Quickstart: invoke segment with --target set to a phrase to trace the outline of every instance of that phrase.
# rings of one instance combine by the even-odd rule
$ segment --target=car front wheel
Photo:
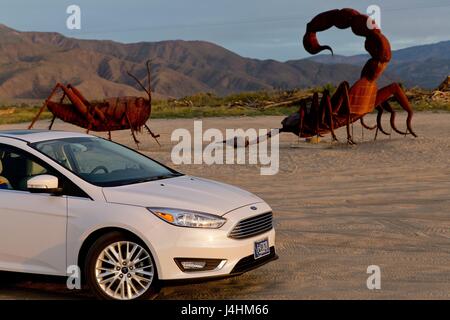
[[[157,274],[154,262],[150,252],[146,246],[140,241],[119,232],[113,232],[100,237],[92,246],[88,252],[85,267],[85,273],[88,285],[97,297],[103,299],[125,300],[144,299],[154,298],[159,293],[156,285],[157,279]]]

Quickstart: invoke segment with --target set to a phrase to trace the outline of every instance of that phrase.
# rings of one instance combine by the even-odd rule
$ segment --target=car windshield
[[[139,153],[120,145],[100,138],[92,137],[81,137],[79,138],[69,138],[39,142],[31,145],[37,150],[46,155],[86,181],[95,185],[103,187],[111,187],[164,179],[183,175],[162,165]]]

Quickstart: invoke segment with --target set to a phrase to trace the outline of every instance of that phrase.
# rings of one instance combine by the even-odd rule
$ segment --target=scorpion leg
[[[380,132],[385,133],[381,122],[382,116],[384,112],[382,107],[380,106],[378,106],[376,107],[377,111],[377,126],[374,138],[374,142],[376,140],[378,135],[378,131],[382,131]]]
[[[376,105],[382,104],[383,102],[387,102],[389,98],[393,96],[400,105],[407,113],[407,118],[406,122],[407,128],[407,132],[411,133],[414,137],[418,137],[413,130],[411,124],[412,119],[413,115],[413,110],[410,104],[406,95],[401,87],[398,83],[394,83],[381,89],[377,92]],[[406,134],[402,132],[397,130],[396,129],[394,124],[393,128],[397,133]],[[395,118],[395,114],[393,117]],[[392,118],[392,113],[391,116]]]
[[[161,136],[158,134],[154,134],[150,128],[149,128],[147,124],[144,125],[144,126],[148,132],[155,140],[160,147],[161,147],[161,145],[158,140],[158,138]]]
[[[307,108],[305,102],[303,101],[300,107],[298,113],[299,111],[299,138],[301,138],[303,133],[304,122],[304,118],[306,114],[306,110]]]
[[[353,140],[350,131],[351,115],[349,93],[348,95],[349,87],[348,82],[344,81],[338,87],[331,99],[331,101],[333,108],[333,114],[340,114],[346,116],[347,143],[351,145],[357,144]]]
[[[386,101],[382,103],[383,108],[387,111],[391,113],[390,119],[390,123],[393,130],[399,134],[403,135],[407,135],[409,133],[398,130],[395,124],[396,111],[393,109],[389,102]]]
[[[384,110],[383,106],[378,106],[377,108],[378,112],[377,117],[377,130],[381,131],[382,133],[386,135],[390,135],[391,134],[387,132],[383,129],[381,121],[382,117],[383,114],[385,109]]]
[[[344,96],[346,91],[348,96],[348,91],[350,87],[348,82],[346,81],[345,81],[340,84],[331,98],[331,104],[333,107],[333,114],[337,114],[341,107],[344,101]]]
[[[351,113],[347,103],[343,104],[346,108],[346,121],[347,139],[347,143],[350,145],[356,145],[350,132],[351,118]],[[352,128],[352,133],[353,131],[353,126]]]
[[[377,125],[375,125],[371,127],[366,124],[365,124],[363,116],[361,119],[360,117],[360,122],[363,128],[367,129],[368,130],[373,130],[377,128]]]
[[[356,144],[353,140],[352,136],[350,132],[351,117],[350,102],[348,91],[349,91],[349,86],[348,82],[344,81],[338,87],[334,94],[331,98],[331,104],[333,107],[333,115],[338,114],[346,116],[347,143],[351,145],[355,145]]]
[[[328,126],[331,132],[332,137],[333,141],[338,141],[334,131],[334,124],[332,106],[331,102],[331,98],[328,90],[326,90],[322,98],[323,108],[323,114],[322,118],[324,123],[325,116],[328,116],[329,125]]]
[[[362,129],[361,131],[361,135],[364,141],[364,129],[370,130],[371,131],[377,129],[375,132],[375,139],[373,140],[377,140],[378,130],[378,120],[377,123],[373,126],[371,127],[367,125],[364,121],[364,117],[358,120],[361,122]],[[377,115],[377,121],[378,119],[378,113]]]
[[[318,138],[319,136],[319,121],[320,123],[319,109],[320,105],[319,104],[319,99],[318,94],[316,91],[313,95],[312,100],[310,113],[312,117],[314,122],[313,131],[313,135],[316,135]]]

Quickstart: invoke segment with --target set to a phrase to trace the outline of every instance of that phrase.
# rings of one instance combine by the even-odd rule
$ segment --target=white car
[[[239,188],[213,181],[181,174],[135,151],[113,142],[86,134],[36,130],[0,131],[0,270],[18,272],[64,276],[78,265],[84,280],[99,298],[122,299],[148,298],[155,294],[160,286],[178,280],[206,280],[240,274],[276,259],[272,210],[265,202],[256,196]]]

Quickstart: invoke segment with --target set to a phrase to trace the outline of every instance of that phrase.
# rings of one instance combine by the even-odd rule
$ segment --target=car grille
[[[266,213],[242,220],[236,225],[229,235],[230,238],[238,239],[242,239],[251,237],[267,232],[273,228],[273,216],[272,212]]]

